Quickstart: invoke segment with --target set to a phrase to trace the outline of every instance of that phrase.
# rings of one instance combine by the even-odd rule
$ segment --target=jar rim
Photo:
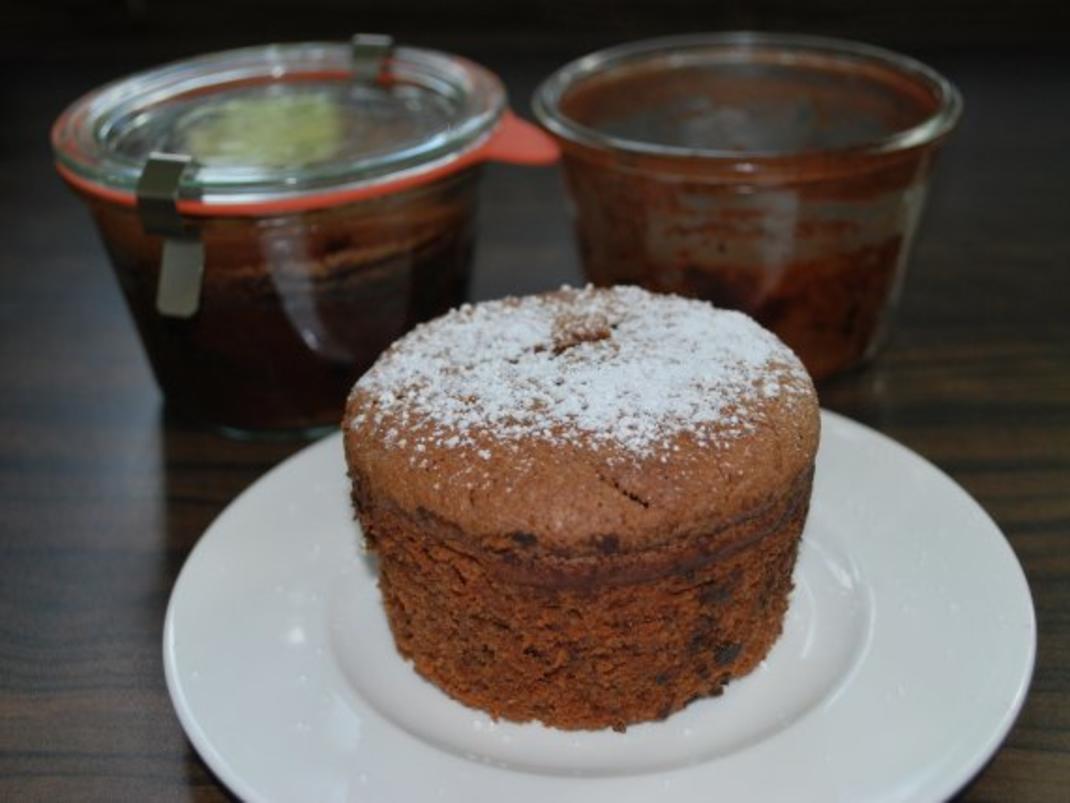
[[[245,206],[340,192],[361,192],[403,179],[407,185],[426,172],[439,176],[444,166],[483,144],[505,113],[506,97],[503,85],[494,73],[462,57],[426,49],[394,47],[383,68],[391,86],[405,84],[446,99],[456,110],[456,119],[423,140],[363,158],[334,158],[308,168],[297,166],[270,169],[200,164],[182,176],[177,198],[205,206]],[[307,42],[258,46],[218,52],[177,61],[134,74],[94,89],[70,105],[55,121],[50,138],[59,171],[85,189],[113,197],[133,195],[147,158],[118,153],[109,137],[122,122],[175,99],[208,95],[230,87],[296,85],[300,82],[345,82],[354,80],[353,48],[346,43]]]
[[[593,52],[562,66],[540,84],[533,95],[533,110],[539,122],[562,140],[602,151],[618,151],[651,157],[725,163],[733,172],[746,173],[802,156],[817,155],[828,158],[891,154],[924,146],[941,139],[953,129],[962,112],[962,98],[955,86],[938,72],[919,61],[890,50],[849,40],[802,34],[739,31],[668,36],[632,42]],[[733,149],[672,145],[614,135],[577,121],[563,112],[562,103],[570,91],[579,87],[584,81],[661,57],[670,57],[669,67],[676,68],[696,62],[695,54],[716,49],[735,56],[735,63],[747,63],[759,52],[783,51],[781,65],[797,64],[801,56],[808,55],[841,62],[848,60],[889,70],[931,93],[936,108],[919,123],[855,144],[810,150]]]

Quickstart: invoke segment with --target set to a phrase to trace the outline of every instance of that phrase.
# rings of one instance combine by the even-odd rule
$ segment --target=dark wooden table
[[[0,800],[222,800],[228,795],[192,751],[170,707],[161,666],[161,625],[172,582],[199,535],[234,496],[302,443],[237,443],[168,419],[88,216],[52,173],[46,135],[51,118],[78,93],[135,68],[241,41],[222,34],[190,39],[107,33],[41,48],[32,41],[12,41],[3,49],[5,118],[0,128],[0,617]],[[967,115],[940,165],[891,344],[871,368],[822,389],[822,403],[889,434],[933,461],[975,495],[1005,531],[1030,577],[1039,624],[1038,660],[1029,699],[1010,737],[984,772],[962,794],[966,801],[1070,801],[1070,203],[1066,198],[1070,167],[1070,64],[1006,49],[929,47],[914,51],[954,78],[967,98]],[[473,297],[546,289],[580,277],[557,173],[497,167],[488,170]],[[502,73],[522,110],[538,77],[595,42],[425,38],[424,42],[465,51]]]

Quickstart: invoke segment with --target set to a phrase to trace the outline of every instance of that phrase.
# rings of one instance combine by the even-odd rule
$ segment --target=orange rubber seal
[[[308,211],[380,197],[423,185],[464,169],[485,162],[498,162],[521,165],[538,166],[553,164],[559,159],[560,153],[556,142],[540,128],[518,117],[507,108],[491,133],[475,146],[459,153],[439,160],[423,168],[417,167],[394,178],[379,182],[265,200],[240,203],[212,203],[194,199],[179,199],[176,207],[181,214],[193,217],[244,216],[264,216]],[[56,169],[66,182],[81,193],[124,206],[137,207],[135,192],[105,186],[81,176],[57,161]]]

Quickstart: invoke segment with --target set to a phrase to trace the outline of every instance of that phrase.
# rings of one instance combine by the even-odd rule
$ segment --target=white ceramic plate
[[[380,604],[372,563],[359,555],[338,434],[314,445],[270,472],[239,497],[204,534],[175,584],[165,624],[164,655],[168,687],[180,720],[199,753],[225,784],[244,799],[262,801],[511,801],[762,801],[938,800],[948,797],[977,772],[999,745],[1023,703],[1034,660],[1035,624],[1030,594],[1019,563],[995,524],[959,486],[925,460],[880,434],[826,412],[812,507],[795,575],[796,587],[782,638],[755,674],[729,685],[722,697],[698,702],[663,722],[633,726],[625,732],[561,732],[538,725],[499,723],[448,698],[418,676],[395,652]]]

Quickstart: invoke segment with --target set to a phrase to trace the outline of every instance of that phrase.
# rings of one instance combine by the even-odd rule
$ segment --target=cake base
[[[514,551],[478,553],[457,529],[422,510],[406,511],[387,503],[361,506],[369,544],[379,553],[380,589],[397,647],[420,674],[461,702],[513,721],[537,720],[559,729],[623,729],[630,724],[664,718],[698,698],[719,694],[726,683],[755,669],[780,635],[792,585],[792,573],[809,502],[812,471],[805,472],[784,495],[726,523],[716,524],[706,536],[689,536],[670,547],[619,554],[609,538],[603,561],[577,566],[540,553],[538,544],[522,533],[513,534]]]

